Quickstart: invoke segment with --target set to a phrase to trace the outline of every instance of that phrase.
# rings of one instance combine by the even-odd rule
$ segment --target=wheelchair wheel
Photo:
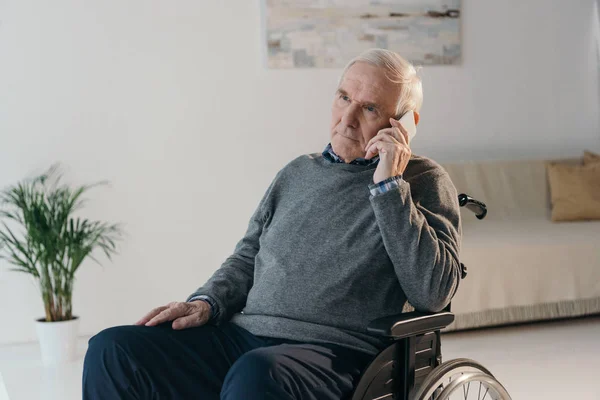
[[[413,397],[413,400],[456,400],[454,399],[475,400],[511,400],[510,396],[506,390],[485,367],[473,360],[463,358],[451,360],[442,364],[433,370],[427,377]]]

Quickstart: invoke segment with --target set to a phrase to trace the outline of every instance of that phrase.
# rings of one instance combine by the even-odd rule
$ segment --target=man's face
[[[366,155],[365,147],[369,140],[377,134],[379,130],[389,127],[389,118],[394,116],[396,109],[396,103],[400,93],[398,85],[392,84],[386,76],[383,69],[364,62],[357,62],[348,69],[336,93],[332,108],[331,141],[334,152],[348,162]]]

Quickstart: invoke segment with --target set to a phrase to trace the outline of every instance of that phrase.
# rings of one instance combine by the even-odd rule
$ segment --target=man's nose
[[[347,126],[355,129],[358,128],[359,123],[358,118],[358,106],[354,104],[350,104],[346,109],[344,113],[342,118],[342,122]]]

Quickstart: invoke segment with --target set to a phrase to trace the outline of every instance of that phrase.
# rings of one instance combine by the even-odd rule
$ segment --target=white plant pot
[[[43,363],[48,366],[67,363],[77,359],[77,337],[79,322],[78,316],[68,321],[50,322],[45,322],[45,319],[40,319],[36,321],[36,329],[39,341]]]

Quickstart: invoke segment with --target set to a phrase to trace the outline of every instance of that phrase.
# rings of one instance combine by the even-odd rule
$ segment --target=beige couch
[[[468,267],[468,277],[462,281],[451,306],[457,320],[446,331],[458,330],[531,321],[580,316],[600,313],[600,221],[554,223],[550,221],[550,205],[545,161],[518,161],[514,162],[487,162],[444,165],[451,177],[459,193],[466,193],[487,203],[489,211],[487,218],[479,222],[469,210],[462,209],[463,231],[461,261]]]

